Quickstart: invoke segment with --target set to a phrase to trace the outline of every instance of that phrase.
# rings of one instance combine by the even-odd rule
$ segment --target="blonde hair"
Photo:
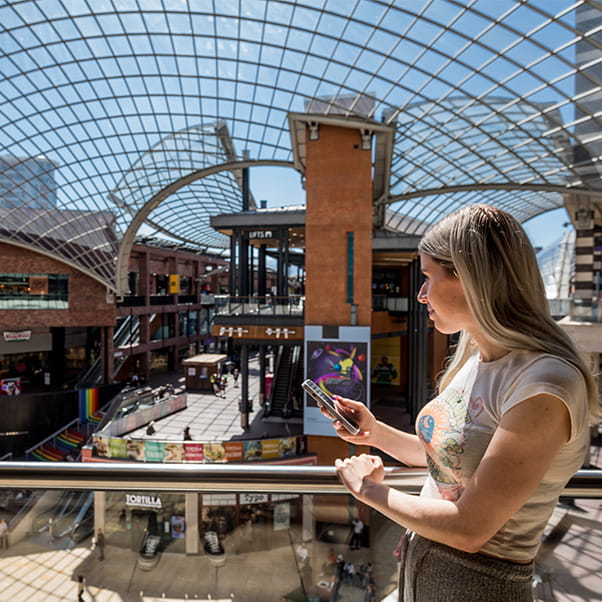
[[[572,340],[551,317],[540,272],[533,247],[520,223],[509,214],[497,208],[482,204],[473,204],[449,215],[426,232],[419,245],[419,251],[428,255],[460,279],[471,311],[487,340],[508,350],[528,350],[549,353],[570,362],[584,375],[591,417],[593,422],[599,418],[598,395],[596,383]],[[455,351],[439,382],[440,389],[444,388],[470,356],[476,351],[475,343],[466,331],[462,331]]]

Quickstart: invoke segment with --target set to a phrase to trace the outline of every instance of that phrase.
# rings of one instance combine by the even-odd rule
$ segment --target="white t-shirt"
[[[552,355],[525,351],[513,351],[498,360],[481,363],[477,354],[469,359],[446,388],[422,409],[418,416],[416,426],[417,433],[425,449],[430,474],[420,494],[426,497],[457,500],[477,468],[504,413],[521,402],[538,394],[546,393],[556,396],[566,404],[570,415],[571,425],[570,439],[560,449],[536,490],[528,500],[480,551],[513,561],[529,561],[535,556],[546,524],[566,483],[582,465],[589,440],[588,409],[585,380],[580,372],[571,364]]]

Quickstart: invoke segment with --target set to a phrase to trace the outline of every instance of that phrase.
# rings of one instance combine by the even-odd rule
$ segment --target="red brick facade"
[[[57,260],[17,246],[0,243],[0,271],[4,273],[35,274],[67,274],[69,279],[69,309],[61,310],[0,310],[0,329],[31,328],[106,326],[114,326],[116,317],[115,301],[112,296],[107,297],[106,286],[77,270]]]

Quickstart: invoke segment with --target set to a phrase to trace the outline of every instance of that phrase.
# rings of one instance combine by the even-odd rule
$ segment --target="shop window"
[[[25,309],[29,310],[68,309],[68,275],[64,274],[16,274],[0,273],[0,309]]]

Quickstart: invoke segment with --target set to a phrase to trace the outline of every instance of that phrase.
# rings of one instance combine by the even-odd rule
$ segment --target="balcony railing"
[[[257,317],[276,316],[291,316],[302,317],[304,313],[304,309],[305,297],[301,295],[295,295],[283,297],[266,295],[267,296],[239,296],[215,295],[215,311],[216,315],[227,316],[253,316]]]
[[[369,511],[347,495],[333,467],[268,465],[182,465],[4,462],[0,464],[0,499],[6,491],[40,491],[19,515],[19,524],[12,524],[9,551],[0,551],[1,590],[13,599],[75,599],[78,575],[84,575],[89,594],[85,599],[187,600],[294,601],[363,601],[367,589],[375,588],[375,600],[384,601],[394,590],[398,566],[392,554],[402,528],[377,513]],[[537,600],[556,600],[553,590],[562,591],[568,601],[571,587],[583,599],[593,599],[600,590],[600,556],[590,549],[599,539],[592,520],[575,511],[574,527],[584,521],[585,535],[576,538],[572,532],[565,538],[570,554],[565,558],[559,550],[558,527],[574,529],[560,505],[551,522],[550,541],[536,567]],[[563,494],[595,509],[602,494],[602,470],[582,470],[569,483]],[[395,488],[416,495],[425,477],[424,470],[387,468],[385,482]],[[358,511],[366,525],[359,549],[349,548],[350,521]],[[355,573],[339,577],[330,559],[339,555],[355,566]],[[101,528],[104,534],[103,559],[100,563],[100,549],[91,547],[92,534]],[[582,570],[585,562],[595,565]]]

